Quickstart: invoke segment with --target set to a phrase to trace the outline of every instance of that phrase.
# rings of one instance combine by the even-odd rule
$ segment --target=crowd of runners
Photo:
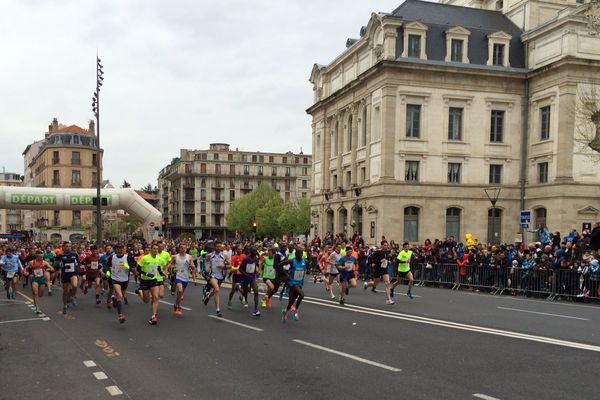
[[[289,319],[300,320],[299,310],[304,296],[305,275],[312,274],[315,283],[322,281],[327,297],[343,306],[350,290],[356,288],[359,276],[359,261],[365,254],[349,241],[339,241],[331,245],[321,245],[320,240],[306,244],[299,241],[290,243],[272,241],[248,242],[184,241],[169,241],[114,243],[99,247],[93,244],[64,242],[56,244],[46,243],[16,242],[0,245],[0,268],[8,299],[15,299],[18,288],[30,286],[35,312],[41,314],[40,298],[47,292],[51,297],[59,286],[62,299],[62,313],[67,314],[70,308],[78,307],[78,296],[93,295],[96,306],[115,310],[119,323],[125,323],[124,304],[128,304],[127,290],[133,290],[139,299],[151,307],[149,323],[155,326],[158,322],[158,304],[168,290],[174,298],[173,315],[182,316],[184,296],[190,282],[202,284],[203,304],[214,303],[216,316],[223,317],[222,302],[225,298],[227,310],[232,310],[234,302],[238,299],[244,307],[249,307],[248,296],[253,302],[252,317],[261,317],[261,308],[270,309],[274,295],[281,303],[286,296],[288,305],[281,309],[281,321],[285,323]],[[387,242],[382,241],[380,246],[369,250],[369,262],[372,272],[369,277],[363,275],[363,289],[375,291],[380,282],[385,286],[386,305],[393,305],[394,289],[405,278],[408,282],[408,295],[412,300],[413,277],[411,271],[412,252],[407,242],[400,251],[391,251]],[[392,265],[397,268],[396,281],[391,282],[389,272]],[[222,296],[221,291],[224,281],[230,289]]]

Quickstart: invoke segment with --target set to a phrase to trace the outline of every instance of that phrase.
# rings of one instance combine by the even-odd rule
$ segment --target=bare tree
[[[587,154],[595,160],[600,161],[600,87],[594,81],[590,84],[584,85],[580,85],[578,89],[577,98],[575,106],[575,140],[580,146],[580,150]]]

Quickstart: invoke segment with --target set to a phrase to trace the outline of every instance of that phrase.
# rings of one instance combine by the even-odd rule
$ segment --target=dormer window
[[[406,24],[404,27],[403,48],[402,57],[410,57],[422,59],[427,59],[426,48],[426,35],[428,28],[427,26],[419,22],[415,21]]]
[[[448,62],[469,63],[468,54],[468,42],[470,34],[470,31],[462,27],[458,26],[450,29],[446,30],[446,54],[445,61]]]
[[[510,41],[513,37],[503,31],[499,31],[488,35],[488,58],[487,65],[501,66],[506,67],[510,67],[509,56]]]

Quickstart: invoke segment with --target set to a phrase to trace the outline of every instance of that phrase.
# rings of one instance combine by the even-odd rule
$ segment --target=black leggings
[[[296,309],[297,311],[304,297],[304,293],[301,287],[296,285],[290,288],[288,306],[287,305],[287,310],[289,311],[294,303],[295,301],[296,305]]]

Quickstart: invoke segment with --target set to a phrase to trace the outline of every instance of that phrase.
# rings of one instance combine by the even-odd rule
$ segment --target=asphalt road
[[[0,399],[99,399],[120,398],[143,399],[356,399],[360,398],[463,399],[595,399],[599,397],[597,371],[600,348],[600,320],[598,307],[459,292],[429,288],[414,288],[415,299],[410,300],[397,289],[396,305],[386,307],[383,294],[352,290],[344,307],[327,299],[322,285],[307,282],[305,289],[307,297],[300,310],[301,320],[281,324],[279,300],[258,319],[249,315],[253,308],[243,308],[236,297],[233,311],[224,310],[223,319],[215,318],[213,303],[205,307],[200,300],[200,286],[189,285],[184,305],[189,308],[181,318],[171,315],[173,299],[168,292],[159,310],[159,326],[150,326],[147,321],[151,310],[131,293],[125,311],[127,323],[118,324],[115,311],[94,304],[93,295],[79,296],[79,306],[65,317],[61,313],[60,291],[42,299],[43,317],[36,317],[27,303],[31,291],[21,289],[17,301],[0,300]],[[225,287],[222,294],[223,304],[229,289]]]

